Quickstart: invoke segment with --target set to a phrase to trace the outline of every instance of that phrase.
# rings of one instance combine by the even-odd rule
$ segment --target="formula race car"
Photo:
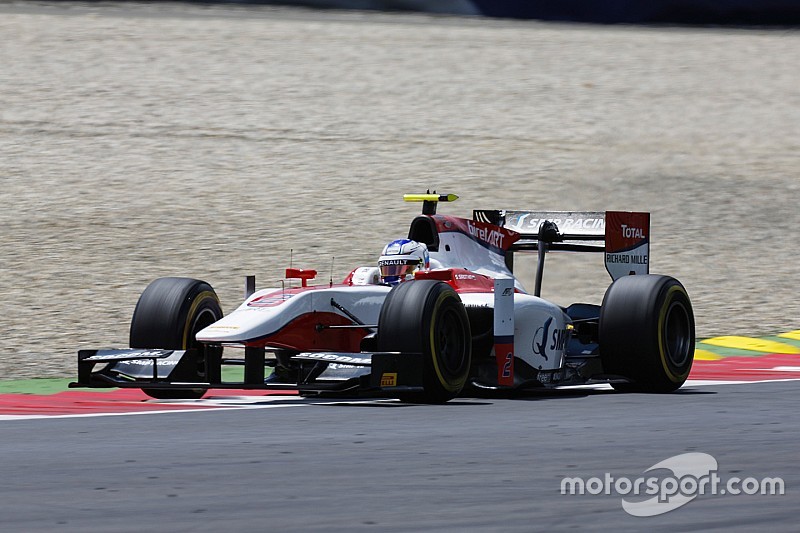
[[[422,202],[422,214],[412,219],[407,238],[389,243],[375,266],[356,267],[341,283],[309,284],[317,271],[289,268],[283,286],[256,290],[254,276],[247,276],[245,302],[225,317],[213,288],[202,280],[172,277],[156,279],[142,293],[132,317],[129,349],[81,350],[78,354],[78,380],[70,386],[140,388],[153,398],[200,398],[209,388],[297,390],[303,395],[381,396],[422,403],[442,403],[457,396],[510,390],[547,388],[603,382],[620,391],[671,392],[683,385],[693,363],[696,327],[689,297],[681,283],[672,277],[649,274],[649,212],[549,212],[477,209],[470,219],[436,213],[438,204],[458,197],[433,193],[406,195],[405,200]],[[601,252],[612,281],[600,305],[576,303],[564,308],[540,297],[546,254],[551,251]],[[533,293],[527,292],[513,274],[514,256],[531,251],[538,262]]]

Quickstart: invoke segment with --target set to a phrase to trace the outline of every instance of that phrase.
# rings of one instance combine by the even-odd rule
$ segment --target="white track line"
[[[99,413],[84,413],[53,415],[39,414],[13,415],[0,415],[0,421],[17,420],[48,419],[79,418],[179,413],[219,412],[223,410],[266,409],[293,407],[330,405],[348,405],[391,404],[396,403],[400,405],[399,400],[370,398],[358,399],[314,399],[295,396],[228,396],[216,395],[208,398],[196,400],[148,401],[149,404],[187,405],[187,409],[158,410],[131,412]],[[690,388],[720,385],[746,385],[750,384],[795,381],[800,381],[800,377],[794,378],[748,381],[735,380],[725,381],[701,380],[689,380],[685,383],[684,388]],[[603,390],[613,390],[609,384],[597,384],[571,387],[568,389]],[[193,407],[210,407],[198,409]]]

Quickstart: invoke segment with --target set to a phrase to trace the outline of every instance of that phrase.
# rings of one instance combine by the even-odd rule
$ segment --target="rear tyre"
[[[688,294],[680,282],[668,276],[650,275],[636,275],[621,278],[612,283],[605,295],[601,309],[599,327],[600,351],[605,373],[626,377],[631,382],[611,384],[619,391],[664,393],[676,390],[686,381],[693,362],[695,343],[695,327],[693,311]]]
[[[206,376],[202,345],[194,339],[196,334],[204,328],[222,318],[223,314],[218,298],[212,287],[206,282],[188,278],[167,277],[154,280],[141,294],[132,318],[130,332],[130,347],[135,348],[155,348],[185,350],[193,348],[197,349],[197,358],[195,362],[193,375],[186,378],[203,382]],[[173,389],[143,388],[144,393],[156,399],[194,399],[202,397],[208,389]]]
[[[466,311],[457,293],[446,283],[433,280],[416,280],[402,283],[394,287],[385,300],[379,317],[377,343],[378,351],[415,352],[423,354],[423,382],[424,392],[401,395],[401,400],[419,403],[443,403],[457,396],[465,385],[471,365],[471,337],[470,326]]]

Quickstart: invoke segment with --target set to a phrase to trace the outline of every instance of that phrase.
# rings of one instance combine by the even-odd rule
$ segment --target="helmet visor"
[[[419,264],[419,260],[415,258],[413,259],[392,259],[379,261],[379,266],[382,278],[402,278],[414,272]]]

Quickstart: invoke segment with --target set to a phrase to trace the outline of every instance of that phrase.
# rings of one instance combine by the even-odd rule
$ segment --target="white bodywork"
[[[266,337],[279,331],[295,318],[314,312],[327,312],[337,314],[347,319],[345,314],[331,305],[331,298],[345,308],[364,324],[373,325],[377,324],[381,306],[391,287],[379,285],[364,285],[360,286],[335,286],[331,288],[321,288],[309,287],[306,291],[299,292],[295,289],[270,288],[257,291],[235,310],[210,326],[197,333],[197,340],[210,343],[238,343]],[[256,301],[264,301],[269,296],[275,304],[263,305],[250,305]]]
[[[564,359],[564,350],[569,333],[568,326],[571,322],[568,316],[556,305],[541,298],[517,292],[514,296],[514,356],[524,361],[536,369],[545,370],[554,370],[562,367]],[[489,293],[468,293],[460,295],[465,307],[490,307],[494,305],[494,295]]]
[[[200,342],[215,343],[241,343],[266,337],[279,331],[295,318],[314,312],[327,312],[347,316],[330,304],[332,298],[366,325],[376,325],[384,299],[390,290],[389,286],[375,285],[335,286],[331,288],[313,288],[297,293],[277,288],[264,289],[255,293],[235,310],[217,322],[199,332],[196,337]],[[558,306],[541,298],[517,292],[514,296],[514,355],[536,369],[549,370],[562,368],[570,318]],[[494,307],[494,293],[460,293],[464,307]],[[263,300],[267,297],[274,305],[252,306],[253,301]]]
[[[515,289],[525,292],[525,290],[521,283],[516,279],[506,265],[503,257],[496,253],[489,252],[485,249],[475,245],[475,241],[462,233],[450,232],[440,234],[440,240],[439,251],[430,253],[431,261],[431,267],[462,268],[493,278],[514,278]]]

